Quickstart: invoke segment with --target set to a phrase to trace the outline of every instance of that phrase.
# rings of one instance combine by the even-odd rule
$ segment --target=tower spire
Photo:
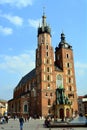
[[[42,25],[38,27],[38,37],[39,35],[39,34],[46,33],[50,34],[51,37],[51,30],[50,26],[46,23],[46,18],[45,11],[45,7],[43,7],[43,11],[42,20]]]
[[[43,11],[42,22],[42,26],[46,27],[44,26],[46,26],[46,18],[45,11],[45,7],[43,7]]]
[[[43,8],[43,15],[45,15],[45,5]]]

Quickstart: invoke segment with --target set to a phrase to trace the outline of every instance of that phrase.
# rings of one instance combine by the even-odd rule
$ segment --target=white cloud
[[[87,69],[87,63],[83,63],[77,62],[75,64],[76,68],[80,68]]]
[[[32,19],[28,19],[29,25],[37,29],[39,25],[39,24],[41,21],[41,19],[34,20]]]
[[[75,65],[77,77],[80,76],[84,76],[84,78],[87,72],[87,63],[84,63],[76,62]]]
[[[2,59],[2,62],[0,64],[0,70],[5,70],[12,73],[17,73],[18,74],[19,73],[23,75],[27,73],[32,70],[35,66],[34,54],[35,53],[31,51],[31,52],[23,54],[21,54],[17,56],[8,56],[4,55],[2,56],[1,54],[0,59]]]
[[[33,0],[0,0],[0,4],[9,4],[11,6],[15,6],[19,8],[26,7],[30,5],[32,5]]]
[[[13,32],[12,28],[11,28],[0,26],[0,33],[6,35],[11,35]]]
[[[8,20],[15,25],[20,26],[22,26],[23,22],[23,19],[21,17],[17,16],[13,16],[9,14],[0,14],[0,16]]]

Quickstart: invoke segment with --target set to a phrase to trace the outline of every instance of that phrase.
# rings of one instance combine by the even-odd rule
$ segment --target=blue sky
[[[21,78],[35,67],[35,51],[37,47],[37,28],[41,20],[43,12],[43,7],[45,7],[45,11],[47,18],[47,23],[50,25],[52,34],[52,45],[54,48],[54,52],[56,47],[60,41],[60,35],[62,31],[62,29],[65,34],[67,42],[72,45],[73,49],[74,57],[75,69],[76,79],[77,91],[78,95],[83,95],[87,94],[87,63],[87,28],[86,30],[87,24],[87,0],[0,0],[0,98],[8,100],[12,98],[13,96],[13,90],[21,79]]]

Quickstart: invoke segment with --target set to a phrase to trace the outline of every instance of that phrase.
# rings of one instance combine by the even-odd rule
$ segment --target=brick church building
[[[55,49],[55,55],[51,42],[51,29],[47,23],[46,22],[46,17],[45,13],[43,13],[41,26],[38,27],[37,41],[36,58],[36,64],[34,69],[23,77],[19,82],[17,86],[14,89],[13,95],[13,99],[9,100],[8,103],[8,113],[12,116],[16,115],[19,116],[21,115],[26,116],[30,116],[32,117],[37,116],[43,117],[51,113],[51,109],[56,101],[56,89],[59,88],[64,88],[65,90],[65,94],[69,99],[72,103],[71,107],[72,113],[73,115],[77,110],[78,112],[77,95],[76,85],[75,76],[74,67],[73,50],[71,45],[66,42],[64,33],[61,33],[61,37],[60,41],[58,45]]]

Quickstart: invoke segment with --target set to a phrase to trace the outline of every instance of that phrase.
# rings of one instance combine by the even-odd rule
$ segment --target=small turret
[[[65,39],[65,35],[62,31],[61,36],[61,40],[58,46],[58,48],[63,48],[72,49],[72,46],[67,43]]]
[[[65,37],[64,33],[61,33],[61,42],[65,43],[63,42],[65,42]]]

